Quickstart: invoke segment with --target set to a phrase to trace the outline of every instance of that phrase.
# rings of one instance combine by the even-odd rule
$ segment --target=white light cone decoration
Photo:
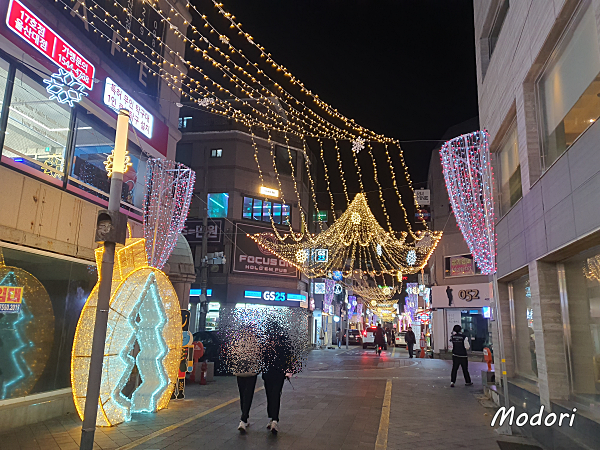
[[[149,265],[161,269],[166,262],[176,244],[177,236],[184,227],[188,212],[195,181],[195,172],[184,165],[173,161],[160,159],[148,159],[146,180],[147,190],[144,203],[144,236],[146,240],[146,251]]]
[[[492,274],[496,272],[495,249],[494,209],[492,190],[493,180],[488,140],[488,135],[486,131],[478,131],[457,137],[445,143],[440,150],[441,161],[447,189],[457,223],[467,243],[478,266],[483,274]]]

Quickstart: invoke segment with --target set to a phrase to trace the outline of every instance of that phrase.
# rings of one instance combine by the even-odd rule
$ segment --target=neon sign
[[[89,90],[93,89],[95,67],[85,58],[18,0],[11,0],[9,6],[6,19],[7,26],[16,34],[57,65],[67,73],[72,74],[75,79]]]
[[[246,290],[244,293],[244,298],[259,299],[270,301],[289,301],[306,302],[307,298],[305,295],[273,291],[265,290],[267,291],[254,291]]]

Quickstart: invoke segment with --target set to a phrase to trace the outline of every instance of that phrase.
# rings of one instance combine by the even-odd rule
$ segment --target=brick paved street
[[[155,414],[136,415],[131,422],[108,429],[96,429],[96,443],[98,449],[238,449],[299,449],[306,450],[329,449],[461,449],[487,450],[497,449],[496,434],[490,426],[493,410],[483,407],[477,398],[482,396],[480,371],[484,364],[470,363],[474,386],[465,388],[460,373],[456,389],[449,386],[450,361],[409,359],[405,350],[392,348],[378,358],[373,351],[351,346],[350,350],[315,350],[310,353],[306,371],[284,386],[279,436],[275,437],[267,432],[266,398],[259,378],[250,417],[251,426],[247,435],[240,435],[236,428],[239,421],[239,403],[235,377],[216,377],[215,382],[205,386],[189,386],[187,400],[172,402],[168,409]],[[68,416],[58,420],[52,420],[0,435],[0,449],[77,450],[81,424],[77,417]],[[386,390],[389,398],[389,422],[384,406]]]

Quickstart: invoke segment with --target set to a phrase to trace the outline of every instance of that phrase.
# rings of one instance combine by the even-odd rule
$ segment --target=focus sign
[[[87,88],[92,90],[94,81],[95,67],[85,58],[49,27],[18,0],[11,0],[6,19],[7,26],[20,37],[60,67],[70,73]]]
[[[22,301],[23,287],[0,286],[0,313],[16,313],[20,312],[21,308]]]

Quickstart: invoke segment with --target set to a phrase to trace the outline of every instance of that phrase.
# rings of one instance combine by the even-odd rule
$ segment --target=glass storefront
[[[0,246],[0,399],[8,399],[70,387],[70,365],[71,349],[78,319],[82,308],[97,280],[96,266]]]
[[[512,282],[511,315],[512,325],[514,330],[513,339],[516,361],[516,369],[519,374],[524,376],[537,378],[538,374],[534,328],[534,323],[535,317],[532,306],[530,283],[528,274]]]
[[[580,396],[591,397],[596,401],[600,399],[600,246],[592,248],[564,261],[571,337],[572,388],[574,393]]]
[[[476,308],[478,309],[461,310],[461,326],[465,335],[469,338],[470,346],[472,351],[483,351],[483,347],[491,347],[491,335],[489,331],[489,320],[483,316],[483,308]]]
[[[100,199],[107,201],[110,188],[110,180],[106,175],[104,163],[114,146],[115,129],[102,121],[78,104],[72,107],[50,99],[43,80],[49,78],[49,74],[42,73],[20,63],[0,52],[0,77],[0,100],[4,100],[4,93],[7,83],[15,82],[8,107],[8,120],[3,134],[2,163],[58,186],[66,187],[65,178],[68,174],[68,190],[89,200]],[[130,141],[128,147],[132,165],[124,176],[122,196],[122,206],[140,216],[144,195],[147,157],[135,143]],[[14,80],[8,79],[11,64],[15,66]]]

